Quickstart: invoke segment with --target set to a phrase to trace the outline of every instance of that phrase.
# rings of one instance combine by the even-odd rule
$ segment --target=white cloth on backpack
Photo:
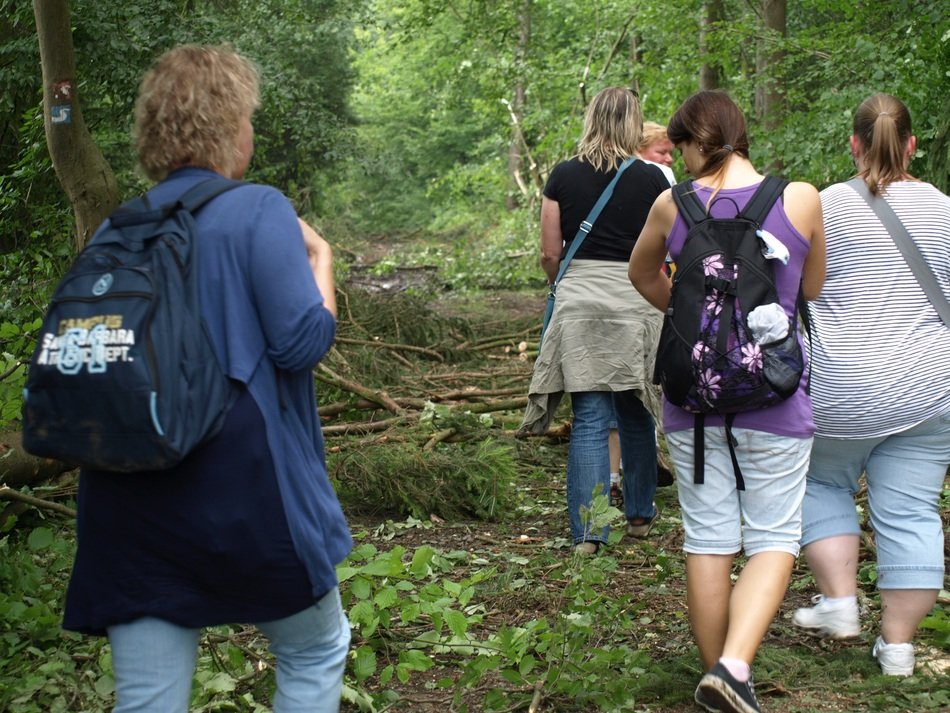
[[[784,339],[788,336],[789,328],[789,319],[782,306],[775,302],[758,306],[749,313],[747,321],[756,343],[761,345],[779,341]]]

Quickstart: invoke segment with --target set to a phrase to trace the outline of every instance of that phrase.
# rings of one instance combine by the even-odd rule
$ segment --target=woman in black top
[[[608,430],[616,412],[624,469],[623,486],[628,535],[646,537],[658,514],[653,501],[657,480],[655,427],[652,414],[659,401],[651,381],[652,365],[661,319],[629,284],[625,266],[654,199],[670,185],[657,166],[636,160],[619,179],[612,196],[572,260],[557,288],[556,306],[536,362],[522,431],[545,432],[564,391],[571,394],[573,422],[567,469],[568,506],[572,539],[579,552],[595,553],[609,532],[585,522],[580,510],[590,506],[593,494],[609,492]],[[601,90],[588,107],[577,155],[555,166],[545,187],[541,211],[541,265],[552,284],[572,240],[623,161],[634,156],[642,133],[642,114],[637,96],[626,88],[614,87]]]

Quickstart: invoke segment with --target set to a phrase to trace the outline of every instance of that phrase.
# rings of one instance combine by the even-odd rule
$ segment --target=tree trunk
[[[518,196],[530,199],[530,191],[523,177],[524,159],[522,148],[528,144],[521,125],[525,101],[525,91],[523,71],[530,37],[530,0],[524,0],[518,16],[519,34],[516,55],[516,77],[512,100],[509,106],[510,115],[512,120],[511,134],[508,153],[508,173],[517,190],[509,192],[505,202],[508,210],[515,210],[520,202]]]
[[[25,486],[35,486],[75,468],[74,467],[53,459],[36,457],[25,452],[22,447],[21,440],[21,434],[17,432],[0,433],[0,485],[5,485],[15,489]]]
[[[82,117],[78,97],[70,18],[67,0],[33,0],[43,78],[44,122],[48,148],[58,178],[73,207],[76,224],[76,249],[81,248],[88,240],[94,230],[118,203],[119,194],[115,175],[90,135]]]
[[[766,131],[775,129],[782,124],[785,106],[780,67],[785,54],[780,42],[786,35],[786,0],[762,0],[762,12],[764,24],[764,31],[758,45],[757,59],[756,113]],[[772,172],[782,171],[782,162],[777,157],[769,167]]]
[[[711,45],[710,38],[714,31],[716,24],[722,21],[724,17],[724,13],[722,0],[705,0],[703,21],[700,31],[700,54],[703,62],[700,69],[699,82],[699,90],[713,90],[719,88],[721,69],[719,63],[710,56]]]

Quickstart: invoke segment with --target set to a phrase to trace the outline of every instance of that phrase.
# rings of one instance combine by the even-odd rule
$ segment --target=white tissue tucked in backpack
[[[757,307],[749,313],[747,322],[756,343],[762,345],[785,339],[789,331],[789,319],[782,306],[777,303],[769,303]]]

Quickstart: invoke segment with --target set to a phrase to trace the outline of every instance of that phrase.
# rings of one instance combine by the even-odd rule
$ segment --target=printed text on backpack
[[[30,363],[23,401],[23,446],[28,452],[93,469],[127,472],[170,468],[220,430],[235,390],[220,367],[199,311],[197,249],[193,212],[217,195],[242,183],[216,177],[194,187],[172,205],[151,209],[145,197],[128,202],[112,214],[82,251],[56,289],[42,327],[40,339]]]

